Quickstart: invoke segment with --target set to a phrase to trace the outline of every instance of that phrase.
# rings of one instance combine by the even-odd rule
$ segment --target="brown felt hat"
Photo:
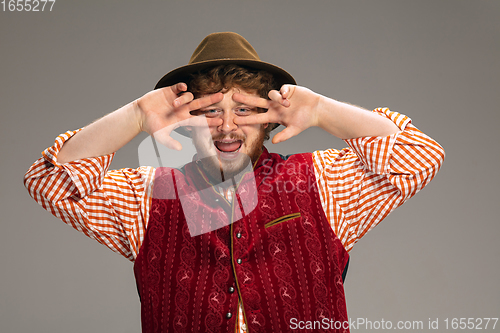
[[[182,82],[189,84],[192,74],[220,65],[232,64],[239,65],[259,70],[264,70],[272,74],[279,88],[285,84],[296,84],[295,79],[287,72],[283,69],[272,64],[261,61],[257,53],[250,43],[239,34],[232,32],[219,32],[213,33],[205,37],[195,50],[190,59],[188,65],[183,66],[173,70],[168,73],[161,78],[156,85],[155,89],[166,87]],[[191,134],[182,128],[177,128],[175,131],[186,136]],[[280,124],[270,124],[274,130]]]
[[[220,32],[213,33],[204,38],[195,50],[189,61],[188,65],[183,66],[173,70],[162,77],[156,85],[154,89],[170,86],[180,82],[188,83],[190,79],[191,74],[219,65],[232,64],[240,65],[260,70],[265,70],[273,75],[279,87],[285,84],[296,84],[295,80],[290,74],[280,67],[261,61],[256,51],[247,40],[237,33],[231,32]]]

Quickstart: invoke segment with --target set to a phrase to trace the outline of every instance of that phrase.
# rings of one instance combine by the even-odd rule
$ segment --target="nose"
[[[234,113],[229,110],[230,111],[224,111],[222,117],[221,116],[223,123],[219,126],[218,130],[221,132],[226,134],[235,131],[238,127],[239,126],[234,123],[234,120],[236,116]]]

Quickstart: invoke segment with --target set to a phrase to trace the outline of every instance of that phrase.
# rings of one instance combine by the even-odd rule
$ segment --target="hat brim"
[[[233,59],[219,59],[200,62],[183,66],[173,70],[163,76],[158,82],[155,87],[155,89],[171,86],[180,82],[184,82],[188,84],[190,80],[191,74],[202,71],[206,69],[220,65],[225,65],[232,64],[244,66],[260,70],[265,70],[273,75],[279,87],[285,84],[296,84],[296,82],[290,74],[280,67],[265,62],[245,59]]]

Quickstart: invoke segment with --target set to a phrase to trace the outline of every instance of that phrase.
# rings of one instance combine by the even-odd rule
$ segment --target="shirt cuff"
[[[394,145],[401,133],[405,131],[406,127],[411,123],[411,119],[404,115],[391,111],[387,108],[377,108],[372,111],[393,121],[400,130],[400,132],[384,137],[363,137],[344,140],[352,149],[368,169],[376,174],[385,175],[390,173],[390,162]]]
[[[57,161],[57,156],[64,143],[81,130],[83,128],[73,131],[68,131],[58,136],[55,141],[54,145],[48,148],[42,152],[42,155],[47,162],[51,163],[54,167],[51,173],[66,172],[71,179],[78,192],[77,196],[82,198],[90,194],[101,187],[104,179],[115,153],[98,157],[94,157],[77,160],[62,164]]]

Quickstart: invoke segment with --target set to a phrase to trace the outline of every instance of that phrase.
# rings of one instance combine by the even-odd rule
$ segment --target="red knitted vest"
[[[190,163],[181,170],[166,168],[156,169],[153,198],[178,198],[183,195],[191,197],[191,201],[181,203],[179,199],[153,199],[147,231],[134,268],[141,304],[142,332],[235,332],[237,325],[238,302],[242,303],[248,332],[287,332],[316,325],[310,332],[349,332],[348,326],[338,329],[333,327],[348,321],[343,287],[342,274],[348,260],[348,254],[332,230],[322,208],[315,178],[311,153],[292,155],[286,159],[277,154],[270,154],[265,149],[255,165],[254,173],[258,194],[248,194],[249,181],[244,176],[239,184],[236,196],[231,203],[224,200],[214,205],[214,195],[204,198],[201,189],[212,190],[197,163]],[[185,219],[199,219],[200,224],[206,223],[225,226],[192,238]],[[236,207],[252,200],[256,208],[246,214]]]

